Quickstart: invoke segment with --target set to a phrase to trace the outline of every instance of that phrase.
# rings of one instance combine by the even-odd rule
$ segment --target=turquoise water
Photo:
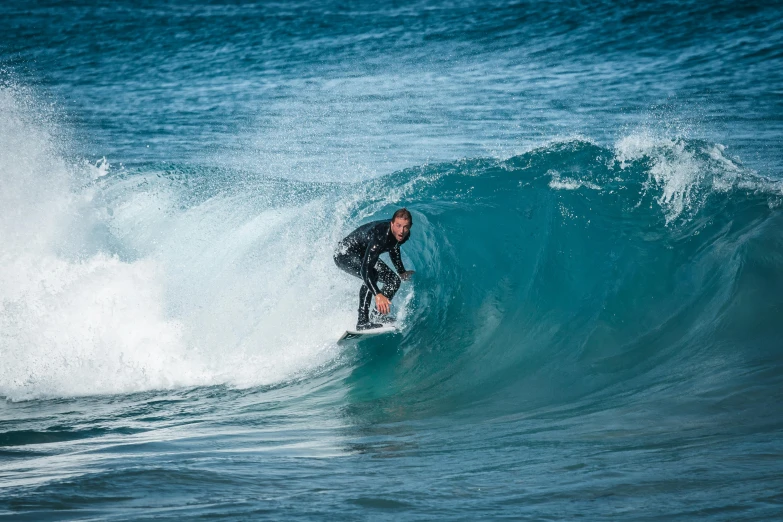
[[[783,242],[783,155],[783,35],[779,8],[774,4],[655,3],[626,7],[605,3],[322,4],[120,3],[110,6],[56,2],[10,2],[0,8],[0,397],[0,516],[13,520],[192,519],[573,519],[774,519],[782,516]],[[414,225],[402,259],[416,274],[393,301],[401,333],[338,346],[335,341],[354,321],[359,283],[334,267],[331,251],[357,224],[391,215],[401,205],[413,211]]]

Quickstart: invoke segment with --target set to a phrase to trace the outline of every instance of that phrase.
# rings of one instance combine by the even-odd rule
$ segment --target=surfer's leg
[[[359,296],[359,305],[358,314],[357,327],[369,324],[369,313],[373,295],[367,286],[363,284],[360,289]]]
[[[401,283],[400,279],[384,262],[380,261],[375,265],[375,275],[376,279],[374,281],[383,283],[383,287],[380,292],[391,301],[398,290]],[[387,323],[393,322],[394,318],[388,314],[382,314],[376,310],[371,310],[370,316],[370,320],[374,322]]]
[[[358,311],[357,330],[363,330],[383,326],[380,324],[370,323],[369,314],[373,296],[372,293],[366,285],[362,284],[359,294],[359,304]],[[335,264],[344,271],[356,277],[361,278],[360,269],[361,271],[361,260],[354,256],[337,254],[334,257]],[[378,274],[376,270],[370,270],[369,275],[374,284],[377,284],[378,278]]]
[[[390,300],[392,299],[400,287],[401,281],[399,277],[382,261],[378,261],[375,267],[376,268],[378,280],[383,283],[383,287],[380,292]]]
[[[360,272],[361,268],[361,259],[348,255],[335,254],[334,259],[336,265],[342,270],[353,276],[361,278]]]
[[[369,319],[369,315],[373,297],[372,293],[366,285],[362,284],[359,294],[359,302],[357,326],[357,330],[381,327],[381,324],[371,323]],[[361,268],[361,260],[349,255],[340,255],[338,254],[334,256],[335,264],[344,271],[356,277],[361,278],[360,272]],[[373,284],[377,284],[379,276],[377,270],[371,269],[368,274]]]
[[[381,324],[371,323],[369,318],[371,306],[374,295],[367,285],[362,284],[359,295],[359,304],[357,326],[357,330],[381,327]],[[368,276],[373,284],[377,286],[379,275],[376,269],[370,269],[368,272]]]

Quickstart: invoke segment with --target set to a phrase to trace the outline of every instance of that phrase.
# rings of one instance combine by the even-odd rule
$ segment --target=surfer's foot
[[[359,322],[361,323],[357,323],[356,329],[357,331],[361,331],[370,329],[381,328],[383,327],[383,324],[374,323],[370,322]]]

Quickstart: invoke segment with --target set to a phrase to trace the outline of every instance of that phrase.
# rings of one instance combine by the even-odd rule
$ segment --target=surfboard
[[[388,325],[382,327],[359,331],[353,330],[347,330],[338,340],[338,342],[355,339],[374,336],[391,333],[398,331],[395,325]]]

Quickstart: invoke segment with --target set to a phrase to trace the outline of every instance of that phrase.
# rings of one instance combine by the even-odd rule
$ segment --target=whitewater
[[[783,184],[780,19],[774,5],[735,6],[722,2],[637,6],[479,2],[300,6],[201,4],[87,6],[11,3],[0,11],[0,224],[0,516],[13,520],[268,519],[478,519],[775,519],[781,516],[783,402]],[[415,224],[402,252],[406,268],[417,273],[393,299],[400,332],[338,346],[336,339],[355,322],[359,282],[336,268],[331,256],[338,241],[362,223],[387,218],[400,206],[411,210]]]

